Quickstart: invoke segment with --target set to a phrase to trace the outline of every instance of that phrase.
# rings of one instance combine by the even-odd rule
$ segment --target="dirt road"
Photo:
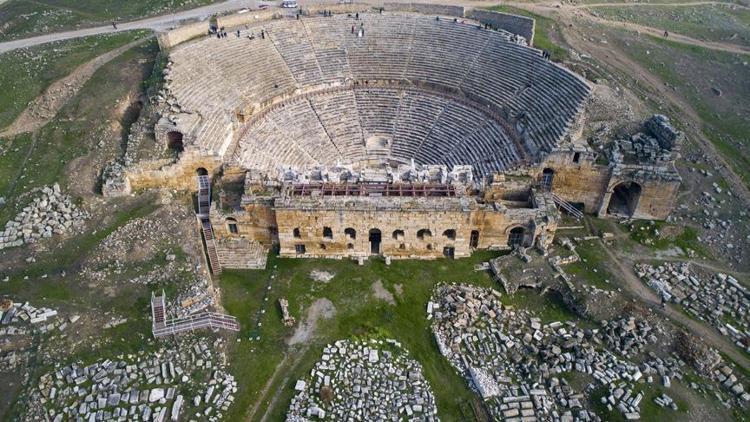
[[[602,248],[615,266],[615,272],[621,275],[626,284],[625,289],[656,312],[663,315],[684,328],[694,335],[700,338],[730,357],[733,361],[747,370],[750,369],[750,359],[727,338],[719,333],[715,328],[691,318],[670,305],[665,308],[661,307],[661,298],[641,281],[634,272],[634,263],[627,258],[619,256],[615,253],[603,242],[599,240],[602,244]]]
[[[185,20],[206,18],[211,15],[246,8],[256,8],[260,2],[256,0],[226,0],[226,1],[171,14],[152,17],[129,22],[119,23],[116,30],[109,24],[100,26],[69,31],[52,33],[33,37],[0,43],[0,53],[16,49],[34,46],[50,42],[70,39],[94,35],[140,29],[163,30],[173,27]]]

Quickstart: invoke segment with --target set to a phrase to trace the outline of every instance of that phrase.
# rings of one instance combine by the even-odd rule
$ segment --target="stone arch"
[[[356,239],[356,230],[353,228],[349,227],[344,230],[345,237],[346,235],[349,239],[354,240]]]
[[[443,232],[443,236],[449,240],[450,240],[454,241],[456,238],[456,230],[454,229],[448,229]]]
[[[183,134],[178,131],[170,131],[166,133],[167,139],[167,147],[171,150],[178,152],[182,152],[184,149],[183,138]]]
[[[470,245],[468,245],[472,248],[478,248],[479,244],[479,238],[480,234],[478,230],[472,230],[470,236]]]
[[[398,240],[403,240],[405,235],[405,234],[404,230],[396,229],[398,230],[394,230],[392,234],[393,239]]]
[[[200,167],[196,169],[196,174],[199,176],[204,176],[209,174],[208,170],[207,169],[203,167]]]
[[[370,252],[375,255],[379,254],[382,240],[382,234],[380,230],[376,228],[374,228],[369,231],[369,235],[368,239],[370,243]]]
[[[433,236],[432,235],[431,231],[428,229],[419,229],[421,230],[417,231],[417,238],[421,240],[426,240]]]
[[[510,229],[508,236],[508,245],[512,248],[519,246],[523,246],[526,233],[526,228],[522,226],[517,226]]]
[[[612,192],[607,209],[607,214],[614,215],[621,215],[629,218],[634,215],[638,205],[642,191],[641,185],[632,181],[616,184],[612,190]]]

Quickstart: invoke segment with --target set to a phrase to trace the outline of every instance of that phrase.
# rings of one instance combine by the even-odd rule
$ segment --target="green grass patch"
[[[474,265],[498,255],[493,252],[477,252],[470,258],[454,260],[441,259],[433,261],[394,261],[389,267],[380,259],[371,260],[362,267],[351,261],[269,258],[268,269],[256,271],[228,271],[222,274],[220,281],[226,310],[238,317],[242,325],[241,342],[232,345],[230,356],[231,370],[240,383],[236,403],[230,411],[229,419],[240,420],[260,397],[260,391],[282,361],[280,376],[272,383],[268,397],[280,391],[276,404],[269,412],[269,420],[282,420],[292,395],[294,381],[305,376],[319,358],[325,344],[341,339],[356,337],[393,338],[401,342],[413,358],[421,363],[426,377],[435,393],[440,415],[443,420],[474,420],[470,403],[476,399],[463,380],[439,353],[433,339],[426,316],[426,305],[436,284],[440,282],[459,282],[500,289],[487,272],[474,272]],[[286,298],[290,304],[290,311],[298,322],[304,318],[311,304],[322,297],[330,300],[336,309],[335,318],[318,321],[315,337],[307,343],[308,347],[286,345],[285,340],[295,329],[282,326],[278,298]],[[550,295],[541,296],[534,292],[521,292],[512,297],[503,296],[503,302],[518,307],[532,307],[544,320],[565,320],[573,318],[561,302]],[[372,284],[379,280],[394,297],[395,305],[372,296]],[[313,269],[336,273],[335,277],[327,283],[314,281],[308,276]],[[264,402],[254,419],[259,420],[268,404]],[[256,317],[261,309],[266,309],[260,316],[261,328],[256,330]],[[249,341],[248,336],[260,336],[260,341]]]
[[[572,263],[565,267],[565,271],[588,283],[589,283],[601,289],[611,290],[614,286],[610,283],[614,280],[613,276],[606,268],[604,263],[608,258],[601,245],[598,241],[590,241],[586,242],[582,242],[576,245],[576,249],[582,261]]]
[[[695,46],[678,43],[663,38],[648,36],[633,38],[624,35],[624,40],[616,40],[632,59],[640,63],[677,91],[697,113],[703,122],[702,132],[714,145],[745,183],[750,185],[750,120],[746,118],[750,110],[746,100],[750,95],[750,86],[734,83],[738,78],[743,80],[749,78],[746,56],[710,50]]]
[[[619,7],[608,6],[591,8],[597,15],[610,20],[623,21],[665,30],[704,40],[734,43],[742,45],[750,45],[750,11],[742,8],[733,8],[728,4],[709,4],[707,5],[679,6],[661,5],[640,5],[636,7],[623,6]]]
[[[133,219],[146,216],[155,210],[157,206],[154,202],[152,196],[137,202],[134,206],[125,207],[114,214],[104,227],[90,233],[86,233],[72,238],[59,247],[50,252],[41,254],[37,258],[37,262],[30,264],[10,275],[10,281],[4,284],[4,291],[10,294],[15,294],[33,297],[42,297],[47,290],[61,288],[57,283],[58,278],[40,279],[44,276],[60,274],[64,270],[69,271],[83,257],[89,253],[104,239],[117,229],[123,226]],[[70,291],[63,296],[69,297]]]
[[[147,31],[130,31],[115,34],[94,36],[50,43],[34,47],[15,50],[0,54],[0,66],[3,70],[0,74],[0,128],[8,126],[26,108],[29,103],[43,92],[53,82],[71,73],[77,66],[113,49],[146,35]]]
[[[212,3],[214,0],[47,0],[10,0],[0,5],[0,40],[8,40],[32,36],[39,34],[98,25],[108,25],[113,21],[122,22],[148,16],[171,13]]]
[[[552,19],[532,13],[523,9],[510,6],[500,5],[487,8],[488,10],[529,17],[535,19],[535,24],[533,46],[539,49],[545,50],[549,52],[552,60],[557,61],[561,61],[567,59],[569,55],[567,50],[558,44],[555,40],[562,40],[563,38],[557,22]]]
[[[640,383],[633,386],[632,390],[634,396],[640,392],[644,395],[640,405],[640,412],[641,420],[649,421],[678,420],[685,417],[689,411],[688,403],[680,398],[675,396],[673,390],[669,389],[664,389],[660,385]],[[626,420],[623,414],[615,408],[611,412],[607,409],[606,405],[601,402],[601,398],[608,396],[608,389],[604,386],[599,386],[591,394],[589,401],[593,410],[604,420],[615,422],[623,422]],[[663,393],[665,393],[675,401],[678,407],[677,412],[671,409],[658,406],[653,400],[658,397]]]
[[[630,239],[642,245],[658,250],[668,250],[677,247],[681,249],[683,254],[687,254],[688,250],[692,250],[702,257],[710,257],[709,251],[702,245],[698,239],[700,235],[698,229],[687,225],[680,226],[673,225],[662,221],[635,221],[629,225],[630,234],[629,235]]]

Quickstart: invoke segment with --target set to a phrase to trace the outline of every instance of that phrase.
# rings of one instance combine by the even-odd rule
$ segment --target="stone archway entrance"
[[[641,186],[635,182],[624,182],[615,186],[611,195],[607,210],[607,214],[614,215],[619,215],[627,217],[632,217],[634,214],[638,204],[642,190]]]
[[[167,147],[172,150],[179,152],[181,152],[184,150],[183,139],[183,134],[178,131],[171,131],[167,133]]]
[[[508,241],[508,245],[512,248],[519,246],[523,246],[523,243],[525,235],[525,227],[516,227],[510,230]]]
[[[374,228],[369,231],[370,253],[374,255],[380,254],[380,250],[382,238],[381,230]]]
[[[479,231],[477,230],[472,230],[470,236],[470,245],[468,245],[472,248],[478,248],[479,242]]]

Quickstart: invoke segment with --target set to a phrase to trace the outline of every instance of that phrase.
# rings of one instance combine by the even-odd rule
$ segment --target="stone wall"
[[[385,3],[383,8],[387,11],[414,12],[429,15],[441,15],[463,17],[464,15],[464,8],[461,6],[457,6],[437,4],[413,3]]]
[[[609,181],[606,190],[603,194],[598,214],[601,217],[607,215],[607,210],[615,187],[623,183],[634,182],[641,186],[641,191],[636,207],[631,218],[640,219],[652,219],[663,220],[668,217],[675,205],[681,181],[677,179],[665,179],[657,177],[653,174],[644,172],[640,169],[634,169],[613,176]]]
[[[236,13],[217,17],[217,27],[224,27],[227,29],[239,26],[252,24],[261,21],[275,19],[282,16],[278,10],[253,10],[242,13]]]
[[[476,20],[480,22],[489,24],[495,28],[501,29],[521,36],[525,38],[529,45],[533,45],[533,40],[535,23],[534,19],[522,16],[515,15],[479,9],[472,9],[467,12],[466,17]]]
[[[556,226],[544,227],[536,225],[534,220],[539,210],[531,209],[505,209],[483,208],[468,210],[401,211],[397,210],[326,210],[281,208],[276,210],[276,217],[281,256],[300,257],[295,250],[295,245],[305,245],[305,257],[365,257],[371,255],[370,229],[380,229],[381,239],[380,254],[397,259],[415,258],[420,259],[432,259],[444,256],[444,248],[453,247],[455,257],[467,257],[473,249],[470,244],[473,230],[478,233],[477,249],[507,250],[510,230],[516,227],[524,227],[527,234],[527,246],[531,246],[535,238],[543,230],[551,228],[553,232]],[[330,228],[332,237],[324,237],[324,228]],[[355,237],[346,234],[347,228],[355,229]],[[430,234],[419,237],[419,231],[428,230]],[[455,230],[455,238],[451,239],[449,232]],[[294,235],[295,228],[299,230],[299,238]]]
[[[209,28],[209,21],[203,21],[183,25],[171,30],[157,33],[157,38],[159,45],[162,50],[166,50],[176,45],[202,35],[207,35]]]
[[[183,190],[197,190],[196,170],[200,168],[205,168],[209,174],[215,174],[220,168],[222,164],[217,158],[210,156],[203,156],[196,152],[192,153],[185,151],[180,156],[179,160],[176,164],[171,160],[158,160],[140,163],[137,168],[128,168],[125,173],[132,190],[139,190],[155,188],[163,188]]]
[[[247,239],[264,245],[269,248],[277,241],[275,236],[277,224],[272,199],[267,200],[257,200],[243,204],[242,211],[226,213],[220,212],[213,207],[211,213],[211,219],[213,227],[214,235],[217,239],[221,239],[235,237],[242,237]],[[230,234],[228,222],[230,218],[237,222],[238,234]]]
[[[584,153],[580,154],[578,163],[574,162],[574,152],[559,152],[550,154],[547,158],[536,170],[534,176],[536,180],[541,180],[543,170],[548,167],[555,171],[552,184],[552,191],[567,201],[573,203],[583,203],[585,213],[597,213],[600,208],[600,202],[604,191],[609,181],[609,168],[605,165],[595,164],[592,157]]]

